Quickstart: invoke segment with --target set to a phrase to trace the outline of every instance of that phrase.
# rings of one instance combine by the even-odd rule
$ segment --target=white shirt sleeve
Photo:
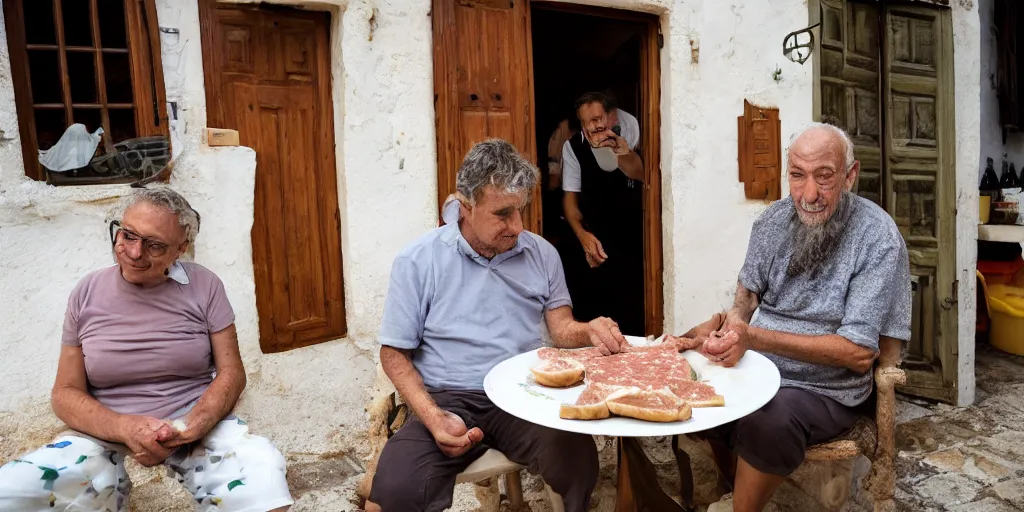
[[[581,192],[581,172],[580,165],[571,147],[570,142],[568,140],[563,144],[562,153],[562,190],[568,192]],[[580,136],[578,134],[573,136]]]
[[[640,140],[640,131],[637,119],[632,115],[620,109],[618,109],[617,115],[622,131],[621,135],[627,142],[631,150],[636,148]]]

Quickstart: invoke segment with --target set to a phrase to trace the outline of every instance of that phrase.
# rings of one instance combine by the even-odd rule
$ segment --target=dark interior
[[[568,284],[576,308],[577,320],[587,321],[591,318],[579,318],[592,308],[582,308],[583,295],[588,295],[587,288],[578,283],[589,279],[580,246],[564,218],[562,204],[563,194],[560,187],[549,191],[548,160],[548,142],[561,121],[567,119],[577,137],[579,127],[574,108],[575,99],[584,93],[594,91],[613,93],[619,108],[635,116],[642,127],[641,104],[641,44],[647,28],[642,24],[608,17],[549,9],[535,4],[531,9],[533,54],[534,90],[538,163],[543,177],[543,234],[561,253]],[[615,294],[625,295],[643,311],[643,282],[642,273],[639,277],[617,287]],[[640,331],[626,334],[641,334],[642,326],[633,329]],[[635,249],[642,254],[643,249],[641,244]],[[638,264],[642,266],[642,256]]]

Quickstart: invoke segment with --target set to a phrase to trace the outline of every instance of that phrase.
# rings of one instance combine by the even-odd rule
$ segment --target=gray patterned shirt
[[[754,222],[745,261],[739,276],[739,283],[759,297],[759,306],[750,325],[765,329],[807,335],[837,334],[858,345],[877,350],[880,335],[907,341],[911,336],[911,288],[908,253],[903,239],[894,222],[885,211],[870,201],[851,194],[851,214],[837,249],[814,279],[806,273],[792,278],[786,274],[793,247],[790,238],[791,226],[796,213],[792,199],[786,198],[775,202]],[[871,372],[862,375],[848,369],[804,362],[773,354],[765,354],[779,368],[783,386],[810,390],[849,406],[860,404],[870,396],[873,381]]]

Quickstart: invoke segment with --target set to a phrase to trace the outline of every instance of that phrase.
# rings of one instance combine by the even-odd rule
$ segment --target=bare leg
[[[366,501],[365,504],[365,512],[382,512],[382,510],[380,506],[370,501]]]
[[[737,466],[736,480],[733,497],[733,511],[738,512],[761,512],[767,504],[774,492],[783,481],[785,477],[761,472],[741,458],[738,459]]]

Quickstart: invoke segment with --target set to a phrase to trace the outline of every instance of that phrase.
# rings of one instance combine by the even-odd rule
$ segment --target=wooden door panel
[[[327,14],[297,12],[266,12],[254,7],[220,8],[206,3],[204,19],[212,21],[206,40],[212,43],[212,55],[206,55],[207,70],[231,69],[227,72],[208,75],[215,83],[207,87],[212,106],[210,125],[238,129],[241,144],[256,149],[257,157],[254,225],[252,230],[253,256],[261,346],[265,352],[276,352],[345,336],[346,329],[341,264],[340,229],[334,152],[327,28]]]
[[[956,144],[952,123],[952,97],[940,92],[951,85],[951,54],[937,42],[952,37],[943,24],[944,11],[910,7],[886,7],[885,75],[887,132],[886,192],[883,203],[905,239],[911,258],[911,271],[918,281],[918,310],[920,316],[914,324],[916,328],[908,355],[908,389],[917,394],[948,401],[956,401],[956,360],[957,328],[956,308],[948,300],[955,292],[955,195],[953,152],[947,148]]]
[[[883,169],[881,139],[880,67],[878,10],[876,5],[849,3],[838,0],[822,0],[821,87],[821,121],[837,125],[847,131],[855,145],[855,156],[861,163],[860,175],[854,190],[860,195],[878,204],[883,202]]]
[[[285,329],[292,330],[326,327],[329,314],[324,296],[324,270],[321,259],[321,233],[323,229],[315,177],[309,158],[315,150],[312,137],[306,136],[313,125],[313,90],[293,87],[264,86],[258,90],[258,99],[262,123],[262,146],[267,154],[278,154],[273,181],[269,180],[262,192],[287,199],[277,202],[278,210],[268,209],[267,213],[281,222],[267,219],[266,227],[269,241],[275,246],[281,245],[284,249],[283,260],[271,261],[269,266],[276,275],[283,268],[282,279],[274,279],[275,284],[282,282],[285,287],[272,289],[276,298],[284,297],[285,309],[275,308],[275,315],[286,310],[282,320]]]
[[[821,0],[820,88],[821,120],[845,128],[855,143],[855,155],[862,165],[855,192],[883,206],[892,217],[907,244],[914,286],[912,334],[905,366],[910,378],[903,392],[946,401],[955,401],[957,325],[955,300],[955,243],[954,158],[955,130],[952,124],[951,66],[952,36],[949,10],[886,5],[871,1]]]
[[[490,137],[502,138],[514,144],[528,160],[537,165],[533,118],[532,70],[528,18],[529,2],[501,0],[433,0],[435,95],[438,161],[438,206],[455,190],[455,179],[463,158],[473,144]],[[540,186],[534,190],[531,204],[524,213],[524,224],[527,230],[540,233]]]

